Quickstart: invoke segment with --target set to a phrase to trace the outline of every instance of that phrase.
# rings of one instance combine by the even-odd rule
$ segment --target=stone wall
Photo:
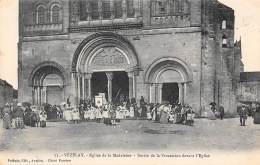
[[[138,55],[138,57],[141,63],[141,71],[137,79],[137,89],[138,93],[137,98],[143,96],[148,100],[148,88],[147,84],[144,84],[144,71],[155,61],[163,57],[176,57],[186,62],[193,72],[193,83],[189,84],[187,99],[187,102],[191,102],[194,106],[197,105],[198,99],[193,95],[198,95],[199,91],[199,79],[200,53],[200,40],[201,36],[198,28],[189,28],[185,29],[175,29],[159,30],[142,30],[138,40],[135,39],[136,34],[129,36],[125,36],[133,45]],[[66,71],[66,77],[69,82],[66,82],[67,90],[66,95],[70,95],[71,75],[70,76],[72,60],[75,51],[79,44],[92,33],[86,33],[83,35],[71,34],[70,38],[62,40],[50,40],[33,42],[29,41],[21,44],[22,64],[21,78],[19,81],[20,95],[19,99],[31,101],[32,95],[32,91],[29,85],[29,78],[34,68],[43,62],[48,61],[53,61],[61,65]]]
[[[0,79],[0,109],[2,106],[3,108],[6,103],[10,103],[13,102],[13,87],[5,81]]]
[[[253,82],[240,82],[238,86],[238,91],[239,101],[244,102],[260,102],[260,83],[259,81],[255,81]]]
[[[232,115],[236,110],[236,92],[237,84],[239,80],[239,72],[240,68],[236,65],[240,63],[241,57],[240,59],[241,54],[237,54],[234,50],[234,11],[230,8],[218,2],[213,0],[203,2],[204,14],[202,15],[203,25],[202,23],[203,41],[203,47],[202,52],[203,56],[202,67],[203,72],[202,76],[203,82],[202,92],[204,95],[202,99],[206,110],[210,108],[208,104],[211,102],[215,102],[219,105],[224,106],[225,110],[228,115]],[[221,27],[224,20],[226,22],[225,27]],[[223,45],[223,39],[226,39],[227,44]]]

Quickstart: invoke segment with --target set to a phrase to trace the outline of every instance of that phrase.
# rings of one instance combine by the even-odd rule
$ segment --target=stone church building
[[[191,105],[199,116],[213,102],[224,106],[227,113],[232,114],[236,108],[236,92],[239,76],[241,55],[236,53],[240,48],[235,45],[234,36],[234,10],[215,0],[19,0],[19,46],[18,58],[19,66],[18,70],[19,80],[19,101],[28,101],[39,106],[44,103],[59,104],[69,99],[75,106],[82,100],[92,98],[99,93],[105,93],[107,100],[112,101],[121,95],[138,100],[143,96],[146,102],[157,103],[172,100]]]

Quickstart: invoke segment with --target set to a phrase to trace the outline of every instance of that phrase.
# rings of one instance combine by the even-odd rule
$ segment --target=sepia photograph
[[[228,164],[255,165],[260,152],[260,4],[260,0],[86,0],[0,0],[0,165],[52,165],[101,164],[204,164],[211,165]]]

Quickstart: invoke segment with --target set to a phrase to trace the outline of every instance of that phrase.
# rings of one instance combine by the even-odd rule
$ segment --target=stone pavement
[[[121,121],[119,125],[113,126],[107,126],[102,123],[88,122],[84,122],[77,124],[69,124],[65,122],[48,122],[46,128],[34,128],[28,127],[22,130],[10,129],[12,130],[5,130],[1,129],[0,135],[0,149],[3,151],[23,151],[27,152],[34,151],[76,151],[107,150],[105,149],[114,150],[170,150],[174,151],[183,150],[199,150],[216,151],[220,150],[245,151],[255,149],[260,149],[260,125],[254,125],[251,118],[247,120],[247,124],[244,128],[239,125],[239,118],[232,118],[228,119],[220,120],[196,119],[194,126],[190,126],[173,124],[165,124],[153,123],[152,121],[140,120],[127,120]]]

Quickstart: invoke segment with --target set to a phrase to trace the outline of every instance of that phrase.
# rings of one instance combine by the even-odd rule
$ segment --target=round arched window
[[[225,47],[223,48],[227,47],[227,38],[224,34],[222,37],[222,47]]]
[[[58,5],[54,5],[51,10],[51,22],[54,23],[59,23],[60,19],[60,7]]]
[[[42,24],[45,23],[45,10],[43,6],[38,6],[37,9],[37,22],[38,24]]]

